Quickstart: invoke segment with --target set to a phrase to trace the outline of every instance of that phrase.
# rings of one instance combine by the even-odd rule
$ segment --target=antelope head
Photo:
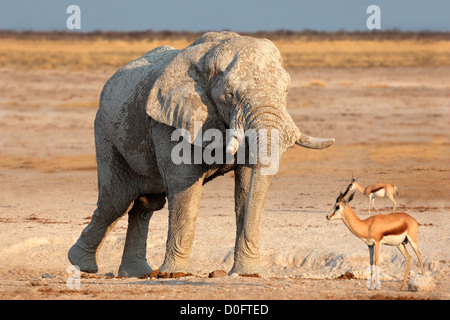
[[[346,201],[345,197],[350,189],[350,185],[349,185],[344,193],[340,192],[339,196],[337,198],[335,203],[330,211],[326,216],[327,220],[331,220],[342,219],[342,213],[349,202],[352,201],[354,196],[355,192],[352,193]]]

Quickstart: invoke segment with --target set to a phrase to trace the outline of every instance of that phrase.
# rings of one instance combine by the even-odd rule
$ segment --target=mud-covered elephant
[[[156,48],[118,70],[107,82],[102,90],[95,122],[95,140],[98,171],[98,203],[92,219],[68,254],[70,262],[85,272],[98,272],[96,255],[105,236],[119,218],[128,212],[128,227],[119,275],[126,276],[142,276],[152,271],[146,259],[148,225],[153,212],[163,208],[167,197],[169,213],[169,225],[165,257],[159,272],[186,272],[194,238],[194,227],[198,212],[202,186],[212,179],[233,170],[235,174],[235,197],[236,233],[234,263],[230,273],[247,274],[264,273],[260,265],[259,243],[261,218],[270,181],[273,176],[261,170],[269,165],[251,153],[250,142],[255,142],[258,148],[262,142],[277,141],[277,148],[270,151],[278,157],[295,144],[308,148],[322,149],[331,145],[335,140],[310,137],[301,133],[286,110],[286,98],[290,77],[283,68],[279,51],[270,40],[242,36],[231,32],[210,33],[204,35],[184,49],[178,50],[165,46]],[[214,139],[197,139],[200,133],[207,133],[210,128],[223,135],[215,135],[215,152],[231,155],[234,161],[210,162],[194,158]],[[174,150],[181,145],[185,150],[192,150],[191,161],[174,161]],[[172,139],[176,129],[184,132],[184,138]],[[237,161],[239,150],[247,150],[243,161]],[[269,132],[264,137],[260,132]],[[253,131],[253,136],[245,133]]]

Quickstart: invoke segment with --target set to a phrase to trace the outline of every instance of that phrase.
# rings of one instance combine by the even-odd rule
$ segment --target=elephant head
[[[323,149],[333,144],[334,139],[322,139],[310,137],[301,133],[286,110],[286,98],[290,77],[282,66],[282,59],[279,51],[271,41],[243,36],[230,32],[207,33],[189,46],[178,52],[160,72],[148,96],[146,111],[149,116],[157,121],[178,129],[183,129],[190,133],[191,143],[198,141],[195,136],[194,124],[200,122],[204,129],[216,128],[224,131],[231,128],[232,134],[227,136],[226,147],[227,152],[234,154],[244,142],[247,131],[265,129],[269,134],[265,137],[256,134],[257,143],[273,139],[272,128],[278,133],[277,158],[294,144],[308,148]],[[238,226],[236,242],[235,263],[232,272],[244,273],[253,272],[255,268],[247,266],[259,263],[259,224],[271,175],[262,175],[260,169],[265,165],[259,161],[251,166],[247,166],[246,182],[243,177],[237,177],[247,189],[244,203],[236,203]]]
[[[286,110],[286,98],[290,77],[282,66],[282,59],[279,51],[271,41],[243,36],[230,32],[211,32],[205,34],[189,46],[178,53],[164,68],[154,84],[149,94],[146,110],[149,116],[160,122],[178,129],[183,129],[190,133],[191,142],[195,143],[194,123],[199,121],[204,128],[233,129],[234,133],[227,142],[227,150],[234,153],[243,141],[245,131],[251,129],[274,128],[280,131],[280,154],[295,143],[306,148],[321,149],[333,145],[334,139],[323,139],[310,137],[301,133]]]

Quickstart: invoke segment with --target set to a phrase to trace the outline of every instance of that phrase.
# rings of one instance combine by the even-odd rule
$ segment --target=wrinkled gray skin
[[[144,276],[152,271],[146,260],[146,246],[149,220],[154,212],[163,208],[167,197],[169,209],[169,225],[165,259],[159,272],[186,272],[194,238],[194,231],[203,183],[232,170],[235,172],[235,192],[236,234],[234,264],[229,274],[265,274],[260,265],[259,246],[261,218],[268,188],[272,175],[262,175],[260,170],[263,164],[174,164],[171,160],[171,150],[180,141],[171,141],[171,134],[176,129],[187,129],[194,138],[194,121],[201,121],[203,132],[211,128],[221,129],[226,140],[225,129],[234,129],[236,133],[230,145],[238,147],[243,141],[243,132],[248,129],[279,129],[279,156],[296,143],[307,148],[326,148],[335,140],[317,139],[301,134],[286,110],[286,96],[290,77],[281,65],[281,57],[277,48],[268,40],[241,36],[232,32],[206,33],[182,51],[167,46],[156,48],[117,71],[104,86],[95,122],[95,138],[98,169],[98,204],[91,221],[75,244],[69,249],[69,260],[74,265],[78,265],[81,271],[94,273],[98,271],[96,255],[105,236],[119,218],[128,212],[128,227],[122,260],[119,270],[120,276]],[[190,141],[192,149],[201,147]]]

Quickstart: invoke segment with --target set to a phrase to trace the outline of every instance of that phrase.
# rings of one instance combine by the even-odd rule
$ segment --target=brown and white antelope
[[[379,183],[370,185],[365,188],[358,184],[357,179],[352,178],[350,185],[350,190],[356,190],[369,197],[369,214],[372,206],[373,206],[378,213],[380,211],[375,207],[374,202],[375,198],[379,198],[388,197],[393,203],[393,212],[395,212],[396,206],[396,202],[394,198],[394,193],[398,194],[398,190],[396,186],[392,184],[388,183]]]
[[[327,215],[327,220],[342,219],[344,223],[353,234],[365,242],[369,246],[371,274],[369,289],[380,289],[379,268],[378,269],[379,260],[379,253],[381,244],[396,246],[406,259],[406,267],[403,281],[400,290],[405,288],[409,272],[411,262],[411,258],[406,248],[406,244],[409,242],[417,256],[420,263],[422,273],[424,276],[424,271],[422,257],[418,247],[417,235],[418,233],[418,224],[416,220],[406,213],[392,213],[383,215],[379,214],[370,217],[364,220],[360,220],[348,204],[352,200],[355,193],[352,193],[346,201],[345,197],[349,190],[349,186],[344,194],[340,193],[335,204],[331,210]]]

